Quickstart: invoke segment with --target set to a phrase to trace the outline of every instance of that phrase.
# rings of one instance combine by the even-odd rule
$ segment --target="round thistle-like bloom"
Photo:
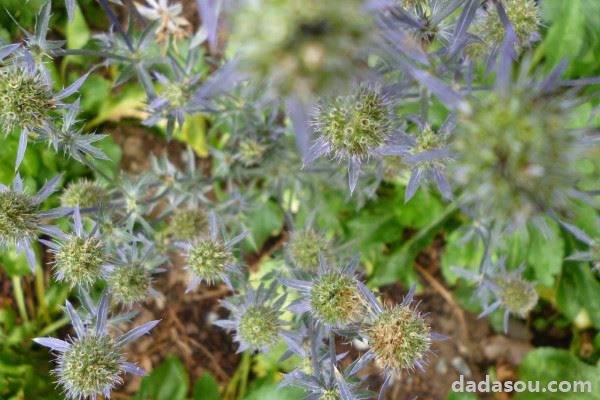
[[[234,261],[233,254],[221,242],[208,239],[196,241],[188,253],[187,263],[188,267],[192,274],[211,284],[222,280],[222,275],[226,272],[226,267]]]
[[[141,262],[135,262],[129,265],[122,265],[112,269],[107,275],[106,280],[112,292],[114,300],[118,303],[123,305],[130,306],[144,299],[150,291],[152,286],[152,272],[145,267]]]
[[[32,128],[41,126],[50,111],[56,108],[51,89],[46,82],[40,72],[31,73],[22,68],[0,70],[0,98],[3,100],[0,104],[0,121],[1,125],[0,130],[2,130],[7,134],[16,128]]]
[[[350,276],[341,273],[333,272],[328,272],[318,277],[313,283],[309,296],[311,310],[318,319],[332,326],[346,325],[355,321],[361,310],[360,296],[354,279]]]
[[[12,245],[20,242],[34,240],[37,236],[38,226],[40,222],[40,218],[37,213],[39,207],[31,197],[24,192],[8,191],[0,191],[0,245]]]
[[[335,98],[329,103],[319,105],[315,116],[312,122],[314,129],[319,136],[314,147],[326,147],[326,153],[333,156],[339,160],[357,159],[363,161],[374,155],[375,150],[383,147],[391,136],[393,131],[393,122],[390,101],[378,89],[363,85],[349,96],[340,96]]]
[[[280,338],[281,321],[279,319],[280,312],[270,307],[263,305],[257,304],[246,308],[240,316],[239,325],[237,333],[241,341],[247,344],[250,348],[259,349],[269,348],[278,342]]]
[[[538,301],[538,296],[537,292],[532,284],[516,275],[510,275],[506,277],[499,276],[491,280],[499,289],[498,294],[503,306],[508,312],[525,317],[536,305]]]
[[[432,343],[430,327],[420,313],[407,304],[385,309],[378,315],[376,320],[364,331],[377,363],[387,370],[398,372],[405,369],[412,369],[416,366],[424,364],[426,356],[430,349]]]
[[[92,236],[86,237],[82,236],[72,235],[65,241],[56,245],[54,251],[54,268],[55,274],[58,280],[65,281],[72,287],[78,286],[87,287],[91,286],[102,274],[103,268],[107,260],[104,245],[96,236]]]
[[[539,30],[541,23],[541,18],[539,6],[535,0],[503,0],[501,3],[511,23],[519,41],[518,50],[528,46],[539,39]],[[468,46],[466,50],[468,54],[474,57],[478,57],[488,54],[495,48],[501,45],[506,35],[506,30],[499,16],[496,6],[492,5],[478,17],[473,25],[473,31],[480,39],[480,41],[475,41]]]
[[[110,202],[110,196],[107,190],[96,182],[92,182],[83,178],[77,182],[71,183],[61,196],[61,203],[64,207],[68,207],[72,208],[78,206],[83,209],[90,208],[102,207]]]
[[[472,103],[472,113],[462,115],[462,123],[456,132],[453,144],[457,161],[451,165],[453,177],[463,186],[469,202],[477,217],[490,219],[496,223],[505,223],[510,226],[520,226],[531,218],[549,211],[561,213],[568,209],[574,184],[578,179],[579,173],[574,166],[576,160],[580,158],[583,148],[578,144],[579,136],[576,130],[569,129],[570,117],[569,110],[562,104],[560,99],[542,93],[538,96],[532,86],[513,89],[509,95],[502,95],[496,91]]]
[[[175,240],[191,240],[199,237],[205,234],[208,229],[208,215],[204,209],[199,207],[188,209],[176,209],[172,217],[169,226],[169,231]]]
[[[245,138],[239,142],[239,151],[238,155],[241,162],[245,167],[250,167],[258,165],[262,162],[264,156],[267,149],[267,146],[261,143],[257,140],[252,138]]]
[[[267,81],[271,90],[284,97],[291,95],[307,98],[322,94],[330,93],[337,88],[346,86],[358,74],[365,69],[365,49],[371,41],[374,30],[374,25],[371,17],[363,8],[363,2],[359,0],[348,0],[340,7],[339,3],[316,0],[266,0],[252,1],[248,0],[236,16],[231,43],[233,47],[239,49],[241,67],[258,82]]]
[[[326,258],[330,258],[330,253],[329,244],[325,238],[320,234],[312,229],[308,228],[306,229],[298,230],[291,233],[289,240],[286,246],[286,250],[288,257],[295,267],[303,271],[309,272],[317,270],[319,265],[319,254],[323,254]]]
[[[74,340],[58,360],[58,368],[54,371],[59,377],[59,381],[73,394],[72,398],[95,398],[98,393],[103,393],[106,388],[111,388],[122,383],[121,372],[121,366],[124,361],[112,337],[105,335],[89,335]]]

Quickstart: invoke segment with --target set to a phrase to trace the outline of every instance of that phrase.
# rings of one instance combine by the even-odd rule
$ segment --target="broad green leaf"
[[[134,398],[136,400],[186,400],[189,387],[189,378],[185,369],[180,360],[174,356],[169,356],[157,367],[153,370],[149,376],[143,378],[139,392]]]
[[[251,233],[251,237],[245,241],[245,248],[256,251],[262,248],[263,245],[268,238],[281,232],[284,222],[283,213],[274,201],[265,201],[263,205],[251,211],[247,217],[247,221],[246,221]]]
[[[67,49],[80,49],[87,43],[90,38],[90,31],[85,19],[81,11],[80,7],[76,6],[73,21],[67,23],[66,31],[67,45]]]
[[[193,400],[221,400],[222,398],[220,393],[219,386],[214,377],[208,373],[205,373],[198,379],[194,385],[193,392]]]
[[[261,380],[257,380],[252,382],[249,388],[248,393],[243,400],[300,400],[305,398],[305,394],[301,390],[290,388],[278,388],[279,382],[272,379],[265,379]]]
[[[557,308],[573,322],[585,310],[591,319],[592,324],[596,329],[600,328],[600,283],[591,271],[590,266],[584,263],[566,261],[564,265],[562,273],[560,277],[556,296]]]
[[[572,384],[577,381],[589,381],[591,384],[592,393],[576,393],[572,392],[566,393],[552,393],[551,396],[548,392],[536,393],[518,393],[514,398],[517,400],[570,400],[574,399],[581,400],[600,400],[600,365],[589,365],[581,361],[572,354],[565,350],[550,348],[539,348],[527,354],[520,368],[520,380],[525,381],[540,381],[540,390],[546,387],[552,381],[566,381]]]

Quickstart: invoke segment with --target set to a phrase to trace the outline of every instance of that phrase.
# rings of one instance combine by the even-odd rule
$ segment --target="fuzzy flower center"
[[[366,331],[371,348],[382,367],[390,370],[397,371],[404,369],[412,369],[418,363],[423,363],[426,355],[431,346],[430,329],[426,322],[419,313],[407,306],[398,305],[381,313],[376,321]]]
[[[327,389],[322,392],[322,393],[320,400],[340,400],[343,398],[341,398],[338,390],[336,389]]]
[[[322,139],[330,148],[330,153],[339,159],[357,158],[363,160],[371,156],[374,150],[384,145],[392,130],[392,125],[389,101],[376,90],[366,86],[362,86],[353,94],[346,97],[337,97],[329,104],[320,106],[318,113],[313,122],[316,131],[321,135]]]
[[[188,254],[188,266],[193,274],[210,283],[219,281],[226,268],[233,260],[233,255],[222,243],[211,240],[202,240],[195,244]]]
[[[266,146],[258,141],[254,139],[250,138],[246,138],[239,143],[239,157],[242,164],[247,167],[256,166],[261,162],[266,151]]]
[[[515,277],[507,279],[497,279],[493,282],[500,288],[501,292],[500,296],[504,307],[511,313],[521,315],[525,315],[531,311],[534,308],[538,301],[538,295],[534,287],[527,281]]]
[[[119,304],[130,305],[139,301],[145,298],[150,288],[152,281],[151,272],[142,264],[138,262],[131,264],[120,266],[111,271],[107,278],[107,284],[111,287],[114,298]]]
[[[293,232],[287,245],[287,251],[293,263],[299,268],[310,271],[315,271],[319,265],[319,252],[326,256],[329,254],[327,240],[312,229],[304,229]]]
[[[24,194],[11,191],[0,191],[0,244],[13,243],[23,240],[32,239],[36,236],[36,227],[40,220],[37,214],[38,208],[30,196]]]
[[[239,322],[239,334],[243,342],[255,349],[262,349],[273,345],[279,340],[279,320],[276,311],[269,307],[261,305],[255,305],[246,309]]]
[[[103,392],[105,388],[109,389],[121,382],[120,374],[122,358],[118,351],[112,338],[108,336],[95,336],[91,335],[83,338],[79,338],[73,342],[59,360],[58,376],[60,381],[65,387],[71,398],[92,397]]]
[[[0,104],[0,120],[3,126],[1,128],[4,132],[8,133],[17,127],[39,127],[42,123],[47,115],[55,106],[52,98],[52,94],[40,73],[30,74],[23,69],[10,70],[0,71],[0,98],[2,101]]]
[[[71,184],[65,191],[61,197],[61,204],[66,207],[74,207],[78,205],[81,208],[89,208],[100,207],[109,203],[110,196],[106,190],[97,183],[86,180],[81,180],[81,181]]]
[[[169,229],[175,239],[180,240],[191,240],[200,236],[206,232],[208,225],[208,218],[205,210],[201,208],[194,208],[190,209],[180,209],[176,210],[171,219]]]
[[[72,287],[77,286],[90,287],[100,276],[104,265],[107,261],[103,243],[93,236],[86,238],[75,236],[71,236],[68,240],[59,247],[55,254],[55,263],[54,268],[59,279],[67,281]]]
[[[521,43],[527,43],[532,36],[537,32],[541,23],[539,7],[534,0],[503,0],[503,5],[506,13]],[[506,31],[503,24],[495,8],[495,6],[489,18],[487,18],[485,25],[485,33],[492,43],[499,44],[503,42]]]
[[[316,314],[318,318],[327,323],[332,325],[347,324],[353,321],[359,311],[360,301],[356,284],[351,277],[337,273],[328,273],[318,278],[318,279],[313,285],[310,295],[311,308]]]

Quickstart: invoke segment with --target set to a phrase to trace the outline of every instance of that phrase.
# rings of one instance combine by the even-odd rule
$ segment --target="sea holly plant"
[[[109,398],[112,390],[123,381],[122,374],[129,373],[140,375],[146,375],[145,371],[134,364],[127,362],[121,348],[131,342],[150,332],[160,321],[151,321],[135,328],[121,335],[115,335],[109,332],[109,326],[107,322],[110,300],[110,293],[106,292],[102,296],[93,324],[85,325],[81,317],[69,302],[66,303],[66,311],[70,319],[76,334],[76,338],[69,338],[65,341],[54,338],[37,338],[33,340],[57,353],[56,361],[57,367],[53,372],[57,377],[59,383],[68,399],[96,398],[103,396]]]
[[[424,371],[443,335],[434,332],[435,316],[421,313],[413,285],[401,302],[393,304],[372,285],[390,277],[413,284],[412,261],[431,237],[449,235],[446,246],[473,246],[483,250],[441,269],[444,276],[459,275],[473,285],[481,318],[501,308],[506,333],[510,316],[527,319],[548,302],[564,314],[576,307],[562,305],[567,278],[552,287],[540,287],[566,271],[535,245],[520,259],[502,257],[504,238],[532,230],[546,238],[557,222],[582,250],[566,253],[567,259],[599,269],[600,242],[582,223],[580,208],[598,208],[598,78],[574,74],[570,67],[577,59],[550,65],[551,41],[556,35],[546,21],[544,0],[348,0],[344,2],[309,0],[87,1],[41,2],[32,23],[22,23],[20,12],[5,15],[15,25],[0,32],[0,135],[11,162],[0,171],[0,245],[3,257],[23,253],[36,278],[36,299],[42,302],[44,285],[51,281],[51,293],[80,294],[79,311],[68,301],[66,307],[74,335],[64,340],[48,337],[34,339],[55,352],[57,381],[69,399],[106,398],[127,380],[125,373],[144,374],[140,368],[125,360],[125,346],[157,326],[157,320],[122,333],[153,300],[163,309],[165,296],[159,292],[172,282],[190,300],[217,286],[223,311],[214,324],[230,334],[242,353],[269,353],[285,347],[286,372],[279,386],[303,389],[306,399],[349,400],[385,397],[386,388],[410,373]],[[29,327],[44,322],[37,337],[55,333],[62,326],[51,306],[30,322],[19,278],[11,276],[22,323]],[[80,44],[72,35],[93,18],[88,41]],[[247,387],[243,372],[249,370],[246,357],[231,384]],[[112,140],[122,143],[127,157],[119,164]],[[384,384],[376,388],[364,380],[373,372]],[[169,140],[168,150],[159,155],[151,143],[162,145]],[[42,186],[35,195],[24,184]],[[455,232],[468,231],[457,245]],[[552,271],[541,271],[541,264],[552,264]],[[355,345],[361,353],[340,348]],[[456,249],[445,248],[441,258]]]

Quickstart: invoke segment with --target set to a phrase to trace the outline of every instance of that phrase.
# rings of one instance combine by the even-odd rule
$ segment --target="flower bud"
[[[81,209],[101,207],[109,203],[110,201],[110,196],[106,189],[97,183],[84,179],[74,183],[71,183],[61,196],[61,203],[63,207],[76,207],[78,204]]]
[[[109,272],[106,278],[107,283],[111,289],[113,295],[113,299],[118,303],[126,306],[130,306],[144,299],[148,294],[150,290],[152,282],[152,274],[141,262],[133,262],[135,263],[125,265],[117,266]]]
[[[22,192],[8,191],[0,191],[0,245],[12,244],[37,237],[37,226],[41,220],[37,214],[38,208],[31,197]]]
[[[65,281],[72,287],[78,286],[87,287],[91,286],[102,274],[103,267],[107,261],[103,243],[97,237],[93,236],[86,237],[70,236],[66,241],[59,244],[54,252],[54,269],[57,279]]]
[[[279,313],[271,307],[260,305],[253,305],[245,309],[239,320],[238,334],[242,343],[253,349],[262,349],[272,347],[280,338],[280,326]]]
[[[187,261],[188,268],[194,276],[210,284],[221,281],[227,266],[233,262],[234,258],[230,250],[227,249],[223,243],[209,239],[206,239],[195,242],[189,251]]]

